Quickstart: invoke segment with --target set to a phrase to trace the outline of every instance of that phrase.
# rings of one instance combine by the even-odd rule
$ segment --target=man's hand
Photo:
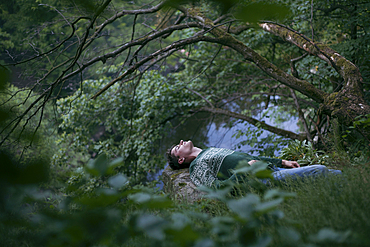
[[[292,161],[282,160],[282,166],[285,168],[297,168],[301,166],[295,161]]]
[[[258,162],[258,160],[252,160],[248,162],[249,165],[253,165],[251,164]]]

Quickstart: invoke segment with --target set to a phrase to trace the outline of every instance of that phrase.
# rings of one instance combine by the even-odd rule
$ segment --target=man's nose
[[[183,140],[181,140],[180,143],[181,146],[183,144]]]

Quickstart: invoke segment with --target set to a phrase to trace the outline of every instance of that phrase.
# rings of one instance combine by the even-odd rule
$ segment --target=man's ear
[[[181,165],[185,160],[185,159],[186,158],[182,157],[178,159],[178,163]]]

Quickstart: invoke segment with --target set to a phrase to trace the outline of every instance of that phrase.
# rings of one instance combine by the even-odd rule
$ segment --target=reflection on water
[[[202,148],[215,147],[227,148],[247,153],[255,154],[251,146],[247,145],[240,146],[239,143],[243,141],[247,141],[247,137],[243,135],[240,138],[232,137],[239,130],[245,130],[249,128],[257,130],[257,128],[245,122],[239,121],[229,117],[217,115],[217,116],[210,113],[201,112],[195,114],[184,123],[182,124],[175,121],[173,123],[173,129],[170,129],[168,135],[164,137],[159,144],[159,152],[164,155],[167,149],[181,140],[192,140],[195,146]],[[290,121],[285,122],[281,127],[294,132],[298,133],[297,118],[293,117]],[[273,119],[267,118],[262,118],[263,112],[254,117],[260,120],[264,120],[267,124],[274,125]],[[162,173],[163,169],[160,169],[156,174],[148,174],[148,180],[158,180],[158,176]],[[261,134],[260,139],[265,137],[271,132],[265,131]],[[163,168],[163,165],[158,165],[159,168]],[[162,188],[162,183],[158,187]],[[279,155],[276,151],[275,156]],[[166,164],[164,168],[168,165]]]
[[[232,136],[239,130],[246,130],[249,126],[253,130],[257,130],[257,128],[247,122],[239,121],[229,117],[223,116],[215,116],[209,113],[197,113],[183,124],[174,124],[174,127],[167,136],[162,139],[160,146],[161,153],[164,153],[171,145],[176,144],[181,140],[192,140],[195,146],[202,148],[211,147],[216,147],[227,148],[243,152],[253,152],[252,147],[248,145],[240,146],[238,144],[243,141],[247,141],[247,136],[242,136],[238,139]],[[293,118],[289,121],[286,122],[280,127],[298,133],[297,118]],[[272,119],[266,117],[264,118],[257,116],[253,116],[257,119],[262,120],[271,125],[275,125]],[[265,137],[271,133],[267,131],[263,131],[260,139]],[[258,115],[262,116],[263,112]]]

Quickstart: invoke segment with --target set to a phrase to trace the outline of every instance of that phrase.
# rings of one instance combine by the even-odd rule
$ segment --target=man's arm
[[[297,163],[299,162],[293,161],[281,160],[281,167],[288,168],[297,168],[301,166]],[[250,165],[251,165],[256,162],[258,162],[258,160],[252,160],[247,163]],[[278,161],[274,162],[277,163],[278,163]],[[279,159],[275,159],[273,160],[277,160]],[[270,159],[272,158],[267,158]]]
[[[262,157],[256,156],[250,156],[253,157],[253,160],[259,160],[264,161],[273,165],[277,167],[283,167],[282,161],[281,159],[273,158],[266,157],[260,156]]]

